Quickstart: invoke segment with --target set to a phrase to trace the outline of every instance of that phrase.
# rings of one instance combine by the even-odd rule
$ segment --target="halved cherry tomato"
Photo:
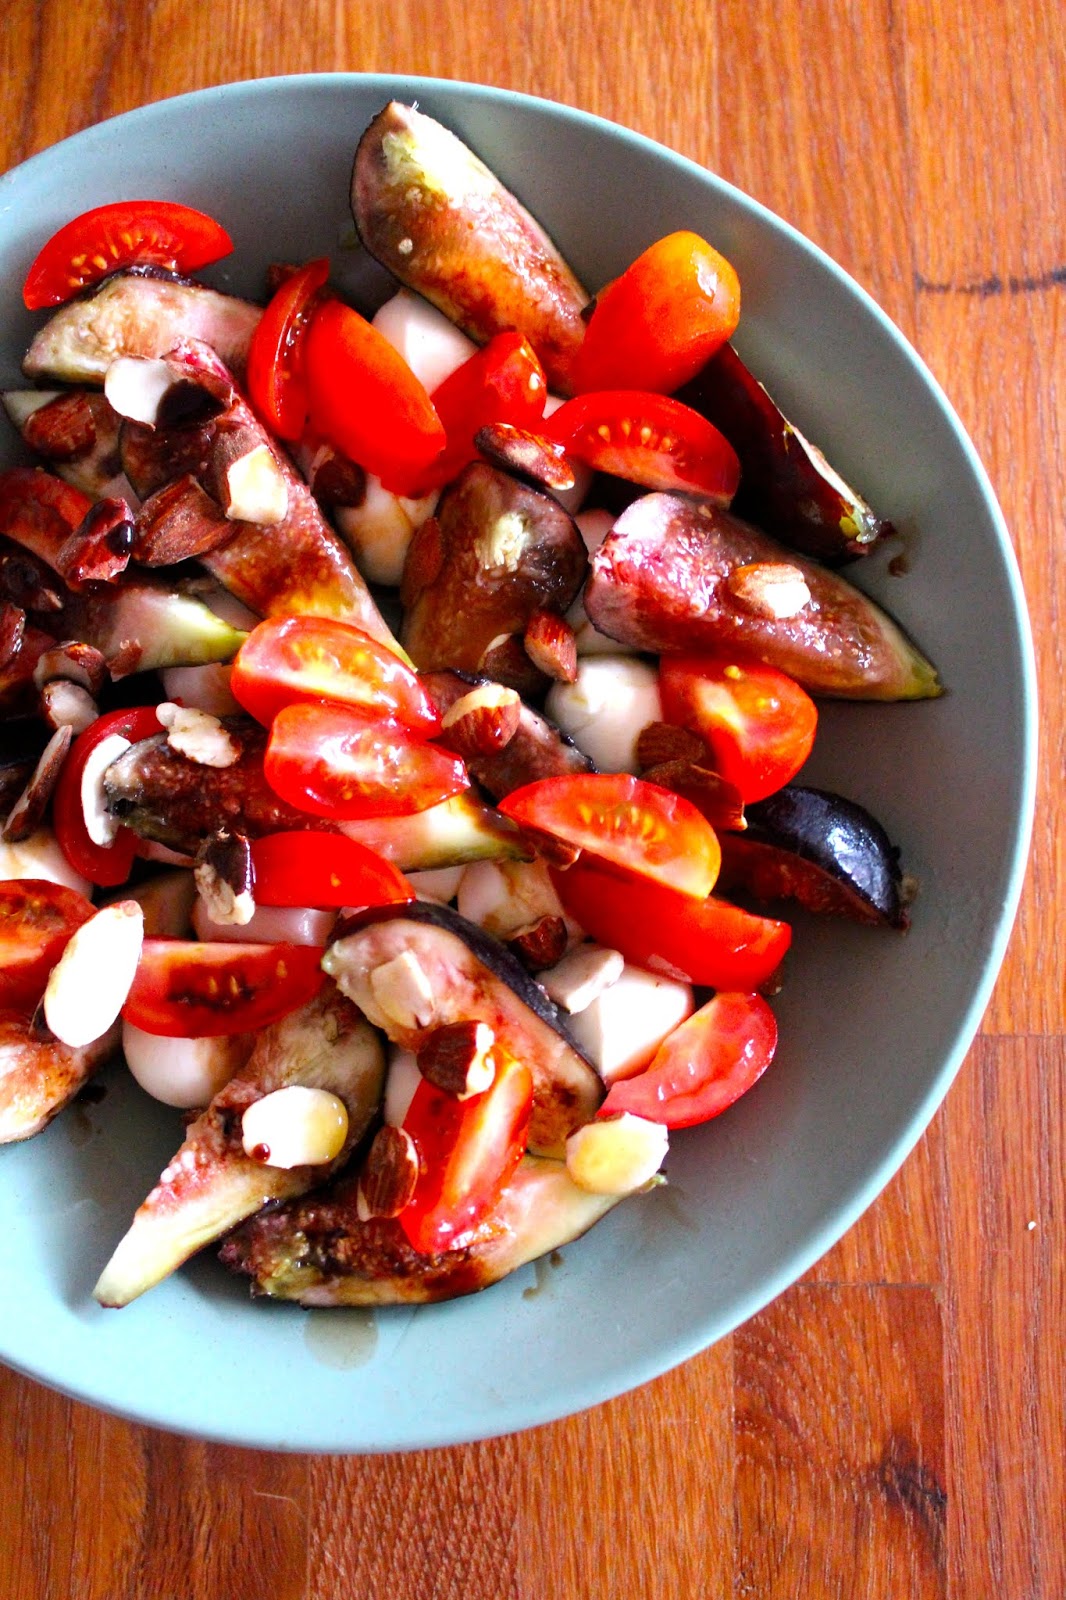
[[[492,423],[506,422],[519,427],[533,427],[542,419],[548,391],[544,371],[530,343],[518,331],[497,334],[433,391],[431,399],[448,436],[445,451],[429,470],[423,487],[426,491],[446,484],[469,462],[479,457],[473,438],[479,429]]]
[[[677,1028],[660,1047],[648,1068],[637,1076],[613,1084],[600,1110],[600,1115],[628,1112],[673,1128],[692,1126],[718,1116],[753,1085],[774,1058],[778,1034],[775,1016],[766,1001],[756,993],[721,992]]]
[[[315,831],[274,833],[252,841],[251,850],[255,879],[255,904],[264,906],[359,907],[408,902],[415,898],[414,891],[401,872],[377,853],[343,835]]]
[[[488,1090],[462,1101],[424,1080],[418,1085],[402,1125],[414,1141],[419,1157],[419,1176],[413,1197],[397,1218],[408,1240],[417,1251],[430,1256],[460,1246],[497,1203],[524,1152],[533,1094],[532,1075],[527,1067],[496,1047],[496,1075]]]
[[[82,876],[98,886],[113,887],[125,883],[131,871],[139,840],[131,830],[120,827],[113,843],[108,846],[97,844],[89,835],[85,824],[82,795],[82,779],[88,758],[103,739],[111,735],[121,735],[133,744],[163,731],[152,707],[137,706],[112,711],[97,718],[72,744],[60,773],[53,799],[53,812],[56,837],[71,866]]]
[[[283,800],[311,814],[338,820],[407,815],[422,811],[468,787],[469,781],[462,759],[438,747],[421,742],[396,722],[367,716],[348,706],[308,703],[283,707],[274,720],[264,759],[264,773],[269,784]]]
[[[439,731],[440,716],[415,671],[390,650],[358,628],[338,619],[310,616],[288,616],[268,619],[256,625],[237,653],[230,676],[231,691],[238,702],[264,725],[269,725],[279,710],[292,703],[329,700],[349,705],[368,713],[394,718],[413,731],[429,736]]]
[[[42,997],[49,975],[73,933],[94,914],[94,908],[88,899],[74,890],[50,881],[35,879],[0,882],[0,1008],[31,1014]]]
[[[34,554],[55,569],[60,551],[71,533],[78,528],[92,507],[91,499],[77,488],[39,468],[12,468],[0,474],[0,533]]]
[[[218,942],[200,943],[177,939],[145,939],[134,981],[121,1013],[125,1019],[145,1032],[168,1037],[214,1037],[261,1029],[311,1000],[322,984],[321,949],[314,946]]]
[[[777,791],[793,778],[811,751],[817,726],[817,706],[803,688],[784,673],[772,666],[737,659],[729,654],[662,656],[659,677],[664,719],[698,732],[710,745],[716,770],[737,788],[746,803],[758,801]]]
[[[592,774],[571,774],[542,780],[521,787],[500,800],[498,809],[517,823],[553,835],[604,863],[702,900],[710,891],[718,875],[722,853],[712,826],[690,802],[658,785],[624,774]]]
[[[579,395],[566,403],[550,418],[545,431],[565,447],[568,455],[596,469],[655,490],[678,491],[702,495],[723,508],[729,505],[739,485],[740,466],[736,451],[712,424],[681,402],[641,390],[617,389]]]
[[[356,312],[339,301],[326,301],[314,314],[303,348],[310,420],[315,430],[351,459],[381,478],[386,488],[400,494],[413,493],[446,444],[445,430],[423,385],[384,336]]]
[[[271,299],[254,331],[248,354],[247,379],[249,396],[258,414],[277,436],[288,441],[300,440],[308,420],[308,400],[304,369],[304,340],[318,302],[318,292],[327,280],[329,269],[327,257],[308,262],[284,282]]]
[[[208,215],[180,203],[156,200],[133,200],[106,204],[79,215],[51,236],[31,265],[23,288],[24,305],[32,310],[60,304],[113,271],[135,264],[147,264],[182,273],[192,272],[232,252],[234,243],[225,229]]]
[[[615,875],[579,859],[569,870],[551,870],[552,881],[565,908],[595,940],[620,951],[629,962],[681,980],[725,990],[756,990],[774,975],[791,944],[791,928],[784,922],[756,916],[715,897],[699,901],[632,875]]]
[[[637,387],[668,394],[690,380],[734,332],[740,315],[740,285],[734,268],[709,244],[693,232],[677,231],[656,242],[599,294],[575,366],[575,387],[579,393],[600,389]]]

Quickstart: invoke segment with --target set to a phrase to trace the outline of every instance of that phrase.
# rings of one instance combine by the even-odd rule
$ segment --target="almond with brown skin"
[[[563,446],[536,433],[505,422],[495,422],[482,427],[474,436],[475,446],[490,464],[529,481],[536,487],[559,493],[572,489],[575,483],[574,473]]]
[[[98,696],[109,678],[107,663],[102,653],[94,647],[78,640],[68,640],[42,654],[34,669],[34,683],[40,690],[53,681],[62,680],[79,686],[93,696]]]
[[[157,490],[144,501],[135,517],[134,554],[139,563],[151,567],[169,565],[207,553],[235,535],[234,525],[191,473],[185,473]]]
[[[574,632],[567,621],[557,613],[546,610],[534,611],[527,624],[524,635],[524,649],[535,666],[555,681],[573,683],[577,677],[577,650]]]
[[[58,728],[46,745],[24,790],[12,809],[3,827],[2,838],[8,843],[17,843],[29,837],[41,823],[74,735],[74,729],[69,725]]]
[[[545,915],[527,927],[518,931],[507,942],[509,947],[531,972],[541,972],[556,965],[564,956],[568,942],[566,924],[560,916]]]
[[[661,721],[648,723],[639,735],[636,746],[637,761],[642,771],[670,762],[698,762],[707,760],[708,751],[704,740],[697,734],[687,729]]]
[[[741,831],[746,827],[742,797],[739,790],[716,772],[701,764],[685,760],[672,760],[652,767],[641,773],[644,779],[680,795],[696,806],[716,830]]]
[[[362,1223],[377,1218],[396,1217],[412,1199],[419,1172],[419,1162],[414,1140],[400,1127],[385,1125],[379,1129],[369,1149],[359,1182],[357,1197],[357,1216]]]
[[[487,1023],[471,1020],[455,1022],[434,1029],[417,1050],[417,1065],[422,1076],[435,1087],[461,1100],[485,1091],[491,1084],[495,1075],[495,1064],[491,1052],[496,1039],[492,1029]]]
[[[521,699],[514,689],[497,683],[485,683],[474,688],[455,702],[444,714],[441,725],[440,743],[465,759],[496,754],[507,746],[518,731],[522,707]]]
[[[523,700],[542,700],[551,680],[535,666],[527,654],[522,641],[517,635],[503,634],[494,639],[483,654],[477,670],[489,677],[516,690]]]

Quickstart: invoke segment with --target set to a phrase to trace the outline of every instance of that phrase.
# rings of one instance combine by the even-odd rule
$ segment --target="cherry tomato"
[[[192,272],[232,252],[233,242],[224,228],[202,212],[172,201],[136,200],[105,204],[79,215],[52,236],[32,263],[22,291],[26,308],[33,310],[60,304],[117,269],[136,264],[147,264],[182,273]]]
[[[401,356],[370,323],[339,301],[326,301],[314,314],[303,348],[310,417],[313,428],[350,459],[381,478],[385,488],[400,494],[413,493],[446,444],[445,430],[426,391]]]
[[[251,850],[255,879],[254,899],[259,906],[358,907],[402,903],[415,899],[414,891],[397,868],[370,849],[342,835],[314,831],[274,833],[252,841]]]
[[[264,725],[269,725],[279,710],[288,704],[329,699],[375,715],[394,718],[405,726],[427,736],[439,731],[440,716],[415,671],[386,647],[351,624],[336,619],[311,616],[290,616],[266,619],[252,630],[234,660],[230,683],[235,699]]]
[[[324,979],[320,967],[322,950],[315,946],[194,941],[146,938],[134,982],[121,1013],[126,1020],[146,1032],[167,1037],[214,1037],[259,1030],[313,999]]]
[[[93,915],[94,909],[89,900],[74,890],[47,880],[25,879],[0,883],[0,1010],[12,1010],[31,1015],[43,995],[48,977],[72,934]]]
[[[422,811],[468,787],[469,781],[463,761],[441,748],[423,743],[396,722],[367,716],[348,706],[308,703],[283,707],[274,720],[264,759],[264,773],[269,784],[283,800],[313,815],[338,820],[407,815]]]
[[[625,877],[604,871],[581,860],[565,871],[551,869],[552,881],[565,908],[595,940],[620,951],[631,963],[688,982],[726,990],[756,990],[765,984],[777,970],[791,943],[791,928],[784,922],[756,916],[714,897],[699,901],[630,874]]]
[[[329,259],[323,258],[308,263],[285,281],[270,300],[253,334],[247,362],[248,394],[257,413],[278,437],[290,441],[301,439],[308,416],[308,400],[304,369],[304,340],[322,288],[328,276]]]
[[[690,802],[659,786],[625,774],[571,774],[537,781],[515,790],[499,802],[498,809],[515,822],[549,834],[615,868],[620,868],[700,900],[709,893],[718,875],[722,853],[712,826]]]
[[[55,569],[60,551],[71,533],[78,528],[92,507],[92,501],[80,490],[39,468],[12,468],[0,474],[0,534],[5,535]]]
[[[527,1067],[496,1047],[496,1075],[488,1090],[462,1101],[423,1080],[416,1090],[402,1125],[417,1147],[420,1171],[414,1195],[397,1219],[414,1249],[430,1256],[460,1246],[496,1204],[524,1152],[533,1094],[532,1075]]]
[[[85,824],[82,797],[82,777],[89,757],[103,739],[111,735],[121,735],[133,744],[163,731],[153,708],[140,706],[120,709],[101,715],[73,743],[63,764],[53,797],[53,812],[56,836],[66,858],[79,874],[98,886],[113,887],[126,883],[140,842],[133,832],[121,826],[111,846],[100,845],[90,838]]]
[[[794,777],[811,751],[817,726],[817,708],[802,686],[773,666],[736,659],[729,654],[664,656],[660,663],[660,687],[664,719],[698,732],[710,745],[716,770],[739,790],[744,803],[756,802],[777,791]]]
[[[531,345],[519,332],[498,333],[432,392],[432,402],[447,433],[446,451],[431,467],[423,486],[426,492],[450,482],[466,464],[478,458],[473,436],[486,425],[503,422],[530,429],[541,421],[548,393],[546,376]]]
[[[668,394],[690,380],[734,332],[740,315],[740,285],[732,265],[697,234],[680,230],[654,243],[618,278],[599,293],[575,367],[576,391],[636,387]]]
[[[549,420],[545,430],[566,449],[568,455],[594,468],[655,490],[680,491],[702,495],[723,508],[729,505],[738,488],[740,469],[738,456],[722,434],[694,410],[668,397],[630,388],[583,394],[565,403]]]
[[[754,993],[721,992],[675,1030],[660,1047],[648,1068],[638,1076],[613,1084],[601,1108],[600,1115],[628,1112],[673,1128],[692,1126],[717,1116],[752,1086],[773,1059],[777,1042],[777,1025],[773,1012],[762,997]]]

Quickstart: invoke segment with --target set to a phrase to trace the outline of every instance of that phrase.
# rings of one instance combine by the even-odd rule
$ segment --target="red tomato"
[[[358,628],[337,619],[309,616],[268,618],[253,629],[235,657],[231,677],[231,691],[238,702],[264,725],[269,725],[279,710],[292,703],[327,700],[339,702],[378,716],[394,718],[413,731],[429,736],[439,731],[440,716],[415,671],[390,650]]]
[[[313,316],[303,349],[310,418],[313,428],[350,459],[381,478],[386,488],[400,494],[413,493],[445,446],[445,430],[426,391],[401,356],[370,323],[339,301],[326,301]]]
[[[0,883],[0,1010],[16,1010],[30,1016],[43,995],[48,977],[72,934],[93,915],[94,908],[86,898],[74,890],[45,880],[25,879]]]
[[[579,395],[559,408],[547,423],[548,434],[562,444],[569,456],[599,470],[655,490],[676,491],[698,494],[723,507],[728,506],[737,490],[740,472],[739,457],[723,435],[710,423],[677,400],[639,390],[619,389]]]
[[[447,433],[446,450],[428,472],[424,486],[425,492],[451,481],[466,464],[478,457],[473,437],[480,428],[499,421],[530,429],[541,421],[548,393],[546,376],[530,343],[518,331],[497,334],[433,391],[432,402]]]
[[[307,703],[287,706],[275,717],[265,755],[264,770],[268,783],[283,800],[313,815],[338,820],[407,815],[422,811],[468,787],[469,779],[461,759],[438,747],[421,742],[396,722],[371,717],[341,705]]]
[[[709,743],[717,772],[738,789],[745,803],[761,800],[790,782],[812,749],[817,725],[817,708],[802,686],[774,667],[725,655],[662,656],[659,675],[664,719],[697,732]]]
[[[312,999],[324,981],[320,966],[322,950],[312,945],[205,942],[146,938],[134,982],[121,1013],[126,1020],[146,1032],[169,1037],[212,1037],[262,1029]]]
[[[283,283],[268,304],[252,336],[247,365],[248,394],[261,419],[282,439],[296,441],[303,435],[308,415],[308,400],[304,369],[304,342],[313,312],[317,309],[318,293],[328,278],[329,264],[327,257],[306,264]]]
[[[24,305],[32,310],[60,304],[117,269],[135,264],[147,264],[182,273],[192,272],[232,252],[234,244],[225,229],[205,213],[171,201],[135,200],[106,204],[83,213],[56,232],[44,246],[30,268],[23,288]]]
[[[613,1084],[601,1108],[600,1115],[629,1112],[674,1129],[698,1124],[719,1115],[752,1086],[773,1059],[777,1042],[777,1022],[768,1004],[759,994],[722,992],[676,1028],[659,1049],[648,1068],[638,1076]]]
[[[725,990],[756,990],[774,975],[792,942],[789,924],[753,915],[714,897],[699,901],[634,876],[617,876],[580,861],[565,871],[551,870],[552,881],[565,908],[595,940],[620,951],[631,963],[684,981]]]
[[[575,386],[579,393],[600,389],[637,387],[668,394],[690,380],[736,330],[740,311],[740,285],[732,265],[698,235],[683,230],[669,235],[649,247],[624,273],[599,293],[575,367]]]
[[[71,533],[78,528],[92,507],[92,501],[80,490],[39,468],[12,468],[0,474],[0,532],[54,568],[60,551]]]
[[[540,780],[515,790],[500,801],[497,809],[520,825],[546,832],[611,866],[627,870],[700,900],[709,893],[718,875],[722,853],[712,826],[689,801],[659,786],[625,774],[574,774]]]
[[[420,1171],[414,1195],[397,1219],[414,1249],[429,1256],[460,1246],[496,1204],[524,1151],[533,1094],[532,1076],[528,1068],[497,1048],[495,1079],[487,1090],[462,1101],[423,1080],[416,1090],[402,1125],[417,1147]]]
[[[312,831],[272,833],[252,842],[251,850],[255,879],[254,897],[257,905],[272,906],[352,907],[375,906],[414,900],[414,891],[399,870],[372,850],[342,835]]]
[[[163,731],[152,707],[130,707],[104,714],[74,740],[62,767],[53,797],[53,814],[57,839],[68,861],[79,874],[98,886],[111,887],[125,883],[131,870],[139,841],[133,831],[120,827],[116,838],[110,846],[99,845],[90,838],[85,825],[82,797],[82,778],[88,758],[105,737],[117,733],[133,744]]]

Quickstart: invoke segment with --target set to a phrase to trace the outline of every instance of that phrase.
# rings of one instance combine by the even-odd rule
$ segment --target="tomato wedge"
[[[759,994],[721,992],[675,1030],[657,1051],[649,1067],[638,1076],[613,1084],[601,1108],[600,1115],[629,1112],[675,1129],[699,1124],[719,1115],[752,1086],[773,1060],[778,1034],[776,1019],[767,1002]]]
[[[300,439],[305,429],[308,415],[308,400],[304,369],[304,343],[312,315],[318,306],[318,294],[328,279],[329,259],[319,258],[299,269],[281,285],[267,306],[253,334],[247,362],[248,395],[259,416],[278,437],[292,442]]]
[[[668,394],[690,380],[734,332],[740,315],[740,284],[733,266],[698,234],[679,230],[652,244],[628,269],[598,295],[575,367],[575,386],[578,391],[636,387]]]
[[[808,757],[814,741],[818,717],[816,704],[799,684],[775,667],[724,655],[665,656],[661,659],[659,677],[664,719],[697,732],[709,743],[717,772],[739,790],[745,804],[761,800],[790,782]]]
[[[132,200],[107,204],[82,213],[52,235],[31,265],[23,289],[24,304],[31,310],[58,305],[117,269],[136,264],[146,264],[181,273],[191,272],[233,252],[233,242],[226,230],[211,217],[189,206],[162,200]]]
[[[362,844],[338,834],[310,831],[274,833],[252,841],[251,850],[255,881],[254,896],[257,906],[361,907],[413,901],[414,891],[398,868]]]
[[[30,1016],[43,995],[49,974],[73,933],[94,914],[94,908],[88,899],[74,890],[47,880],[25,879],[0,883],[0,1010],[14,1010]]]
[[[730,991],[751,991],[761,988],[775,974],[791,943],[791,929],[787,923],[753,915],[713,896],[699,901],[632,875],[621,877],[581,860],[565,871],[551,869],[552,880],[563,906],[594,939],[621,952],[632,963],[680,980]]]
[[[310,420],[314,429],[350,459],[381,478],[385,487],[401,495],[415,492],[446,443],[445,430],[423,385],[385,337],[355,311],[338,301],[326,301],[314,314],[303,348]]]
[[[72,744],[62,767],[53,797],[53,816],[57,839],[70,865],[82,876],[97,886],[112,887],[125,883],[131,871],[139,842],[136,834],[120,825],[113,843],[104,846],[91,838],[86,827],[82,789],[87,764],[100,743],[110,735],[119,735],[133,744],[163,731],[152,707],[129,707],[107,713],[97,718]]]
[[[711,423],[677,400],[639,390],[615,389],[579,395],[559,408],[546,425],[546,432],[565,447],[567,454],[593,468],[655,490],[679,491],[701,495],[722,508],[729,506],[739,485],[740,467],[736,451]]]
[[[93,506],[90,498],[77,488],[39,468],[12,468],[0,474],[0,532],[56,570],[60,551],[71,533],[78,528]]]
[[[463,761],[439,747],[423,743],[396,722],[370,717],[346,706],[309,703],[286,706],[275,717],[263,762],[267,782],[283,800],[313,815],[339,820],[408,815],[422,811],[468,787],[469,781]]]
[[[414,1195],[397,1219],[413,1248],[428,1256],[459,1247],[496,1204],[524,1152],[533,1094],[532,1075],[527,1067],[496,1047],[496,1074],[488,1090],[462,1101],[423,1080],[416,1090],[402,1124],[418,1150],[420,1172]]]
[[[479,429],[490,424],[504,422],[529,429],[542,420],[548,391],[545,373],[529,341],[516,331],[497,334],[432,392],[432,402],[448,436],[445,450],[427,474],[424,486],[426,492],[450,482],[466,464],[479,457],[473,438]]]
[[[214,1037],[261,1029],[311,1000],[325,980],[320,968],[322,950],[315,946],[221,942],[200,943],[174,939],[145,939],[135,979],[121,1013],[125,1019],[145,1032],[168,1037]]]
[[[701,899],[709,893],[717,877],[721,859],[719,843],[711,825],[689,801],[657,785],[625,774],[574,774],[541,780],[521,787],[499,802],[498,809],[518,824],[553,835],[604,863],[633,873],[685,895]]]
[[[266,726],[285,705],[330,699],[382,717],[392,717],[414,731],[430,736],[439,730],[440,716],[415,671],[386,647],[356,627],[337,619],[309,616],[267,618],[253,629],[234,658],[230,689],[239,703]]]

